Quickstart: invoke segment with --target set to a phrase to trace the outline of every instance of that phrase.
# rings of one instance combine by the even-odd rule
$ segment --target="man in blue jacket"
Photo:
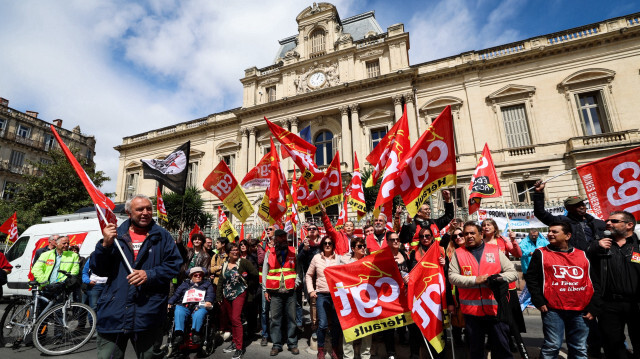
[[[153,358],[154,345],[161,342],[163,334],[162,329],[166,313],[168,295],[170,282],[178,273],[182,260],[174,240],[168,232],[156,224],[152,218],[152,204],[149,198],[143,195],[136,195],[124,205],[130,218],[117,228],[113,223],[103,229],[103,239],[98,243],[90,260],[90,268],[96,275],[107,277],[107,282],[97,304],[98,359],[109,359],[123,358],[128,342],[131,341],[138,358]],[[118,241],[124,253],[124,259],[114,242]],[[129,274],[125,259],[133,267],[133,272]]]

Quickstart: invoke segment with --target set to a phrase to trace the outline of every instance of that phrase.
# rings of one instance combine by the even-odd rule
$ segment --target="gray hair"
[[[57,243],[64,238],[71,239],[66,235],[61,235],[56,239],[56,243]]]
[[[133,200],[138,199],[145,199],[152,203],[151,200],[148,196],[141,194],[136,194],[131,198],[126,201],[125,206],[125,211],[128,213],[132,212],[131,211],[131,204]]]
[[[385,224],[387,221],[387,217],[384,213],[380,213],[376,218],[376,219],[382,216],[383,217],[384,217]]]
[[[49,236],[49,241],[56,241],[57,243],[57,240],[60,236],[59,234],[53,234]],[[57,236],[58,238],[56,238]]]

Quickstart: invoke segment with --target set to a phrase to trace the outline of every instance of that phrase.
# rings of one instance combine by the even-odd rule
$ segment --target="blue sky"
[[[84,133],[96,136],[96,164],[113,179],[104,187],[105,191],[114,191],[119,154],[112,148],[121,143],[123,137],[241,106],[242,86],[239,81],[247,67],[270,65],[278,48],[277,40],[297,33],[296,15],[312,3],[293,0],[264,1],[250,0],[240,2],[200,0],[93,1],[77,0],[60,1],[0,0],[0,41],[3,51],[0,61],[0,96],[10,100],[10,107],[21,111],[32,110],[40,113],[39,117],[50,122],[57,118],[64,119],[63,127],[70,129],[79,125]],[[339,0],[334,2],[342,19],[373,9],[383,30],[394,23],[404,23],[411,40],[410,60],[413,64],[529,38],[640,11],[640,4],[634,1],[486,0],[374,1]]]

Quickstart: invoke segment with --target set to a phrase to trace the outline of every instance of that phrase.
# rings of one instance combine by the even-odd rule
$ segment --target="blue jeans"
[[[566,335],[569,358],[587,358],[587,347],[586,343],[589,330],[588,326],[580,311],[573,311],[549,309],[549,311],[541,314],[543,324],[544,342],[541,348],[540,358],[557,358],[561,346],[563,341],[563,336]]]
[[[193,312],[181,305],[176,305],[175,308],[174,319],[175,331],[184,331],[184,327],[185,321],[187,316],[191,315],[192,319],[192,324],[191,329],[195,331],[199,331],[202,327],[207,310],[203,308],[196,307]]]
[[[318,296],[316,302],[318,321],[317,337],[318,343],[318,347],[324,347],[325,341],[325,336],[329,323],[329,316],[331,321],[331,338],[332,348],[338,348],[341,341],[341,329],[336,310],[333,303],[330,293],[317,293]]]
[[[295,291],[292,290],[286,293],[271,292],[271,299],[270,312],[271,320],[270,333],[274,348],[282,348],[283,344],[282,337],[282,324],[283,316],[286,316],[287,322],[287,343],[288,349],[297,348],[296,321],[296,302]]]
[[[268,326],[269,320],[270,302],[266,301],[264,297],[264,290],[261,290],[260,292],[262,296],[261,321],[262,333],[262,337],[264,338],[268,338],[269,336],[269,328]]]
[[[82,303],[89,305],[95,312],[96,310],[97,302],[106,284],[96,284],[83,292],[82,297]],[[90,317],[89,323],[92,325],[92,318]]]

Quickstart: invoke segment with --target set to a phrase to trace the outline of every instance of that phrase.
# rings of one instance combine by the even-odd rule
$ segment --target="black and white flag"
[[[154,159],[142,159],[143,171],[143,179],[154,179],[163,185],[175,192],[184,195],[187,178],[190,149],[190,141],[188,141],[162,160]]]

